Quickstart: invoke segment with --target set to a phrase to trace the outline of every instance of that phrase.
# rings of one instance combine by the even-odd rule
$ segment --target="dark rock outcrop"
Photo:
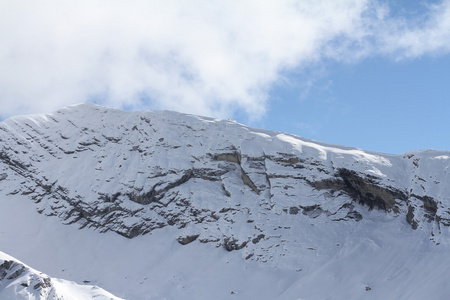
[[[396,206],[397,202],[396,199],[405,202],[408,198],[405,192],[395,188],[381,185],[372,177],[364,176],[354,171],[343,168],[340,168],[335,175],[336,179],[329,179],[321,181],[309,182],[312,186],[318,189],[327,189],[333,192],[341,191],[344,192],[355,201],[361,204],[366,205],[371,209],[375,208],[387,211],[398,210]]]

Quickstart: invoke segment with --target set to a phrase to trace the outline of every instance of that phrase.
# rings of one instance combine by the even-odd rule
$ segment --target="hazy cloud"
[[[378,38],[383,45],[383,52],[393,54],[399,59],[408,58],[413,58],[424,55],[440,55],[450,53],[450,1],[446,0],[438,4],[432,4],[426,5],[427,11],[422,15],[414,19],[388,19],[381,27]]]
[[[388,7],[372,0],[337,0],[221,1],[141,0],[121,1],[117,0],[39,1],[6,0],[2,2],[0,13],[0,114],[4,116],[20,113],[42,112],[75,103],[90,101],[118,108],[141,109],[163,108],[206,115],[225,117],[239,111],[256,118],[265,113],[268,91],[287,71],[329,58],[341,61],[352,61],[376,54],[391,55],[397,58],[414,57],[430,53],[440,54],[449,52],[450,2],[446,1],[440,5],[431,7],[420,21],[390,17]]]

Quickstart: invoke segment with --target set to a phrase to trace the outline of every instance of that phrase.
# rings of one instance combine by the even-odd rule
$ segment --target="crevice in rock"
[[[166,185],[167,186],[159,190],[156,189],[161,183],[155,185],[149,192],[141,194],[132,193],[128,193],[127,196],[129,200],[143,205],[147,205],[153,202],[158,203],[166,207],[171,201],[168,203],[163,203],[160,201],[164,196],[166,192],[188,181],[193,175],[193,171],[189,170],[179,179]]]
[[[242,157],[240,153],[236,151],[237,152],[229,153],[224,153],[212,156],[214,160],[219,161],[224,161],[238,164],[241,172],[241,178],[244,184],[250,187],[255,193],[259,195],[261,191],[257,188],[253,181],[250,179],[248,175],[243,168],[241,163],[242,159]]]

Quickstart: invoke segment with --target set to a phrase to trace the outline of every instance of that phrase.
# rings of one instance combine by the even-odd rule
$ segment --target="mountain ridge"
[[[312,274],[316,263],[306,259],[320,250],[321,263],[336,258],[342,245],[355,243],[349,236],[363,228],[377,236],[378,228],[391,223],[390,236],[398,236],[398,230],[411,232],[405,236],[418,235],[436,247],[447,247],[450,221],[450,192],[449,181],[450,151],[426,150],[408,152],[402,155],[384,154],[318,142],[283,133],[253,128],[234,122],[165,111],[125,112],[90,104],[82,104],[58,110],[54,114],[14,117],[0,123],[0,190],[3,197],[31,200],[40,214],[83,230],[90,228],[102,234],[113,232],[129,239],[150,238],[163,230],[171,231],[170,239],[183,247],[212,247],[235,253],[245,262],[265,263],[284,270]]]

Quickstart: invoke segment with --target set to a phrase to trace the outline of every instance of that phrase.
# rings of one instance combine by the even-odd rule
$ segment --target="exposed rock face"
[[[363,219],[368,210],[381,210],[393,218],[405,218],[415,230],[420,228],[438,233],[442,231],[442,226],[450,226],[450,175],[445,171],[450,165],[450,156],[448,152],[426,151],[399,156],[370,153],[355,149],[323,144],[280,133],[249,128],[231,121],[223,121],[163,111],[147,112],[126,112],[85,104],[60,110],[51,115],[13,118],[0,123],[0,189],[12,197],[27,197],[35,202],[39,213],[57,217],[64,223],[95,228],[101,232],[112,231],[130,238],[168,226],[177,226],[181,231],[179,242],[185,245],[195,240],[214,243],[230,251],[244,249],[248,258],[266,260],[265,247],[289,243],[280,237],[276,230],[291,230],[280,223],[270,223],[273,218],[291,218],[300,224],[309,220],[329,220],[335,222],[357,222]],[[252,232],[244,236],[240,232]]]
[[[321,181],[311,182],[311,185],[319,189],[328,189],[334,192],[344,192],[355,201],[361,204],[366,205],[371,209],[376,208],[387,211],[393,210],[399,212],[400,209],[398,205],[400,205],[408,199],[407,195],[401,190],[391,187],[387,187],[380,185],[376,177],[369,175],[370,176],[358,175],[357,172],[343,168],[337,170],[336,175],[337,179],[328,179]]]

